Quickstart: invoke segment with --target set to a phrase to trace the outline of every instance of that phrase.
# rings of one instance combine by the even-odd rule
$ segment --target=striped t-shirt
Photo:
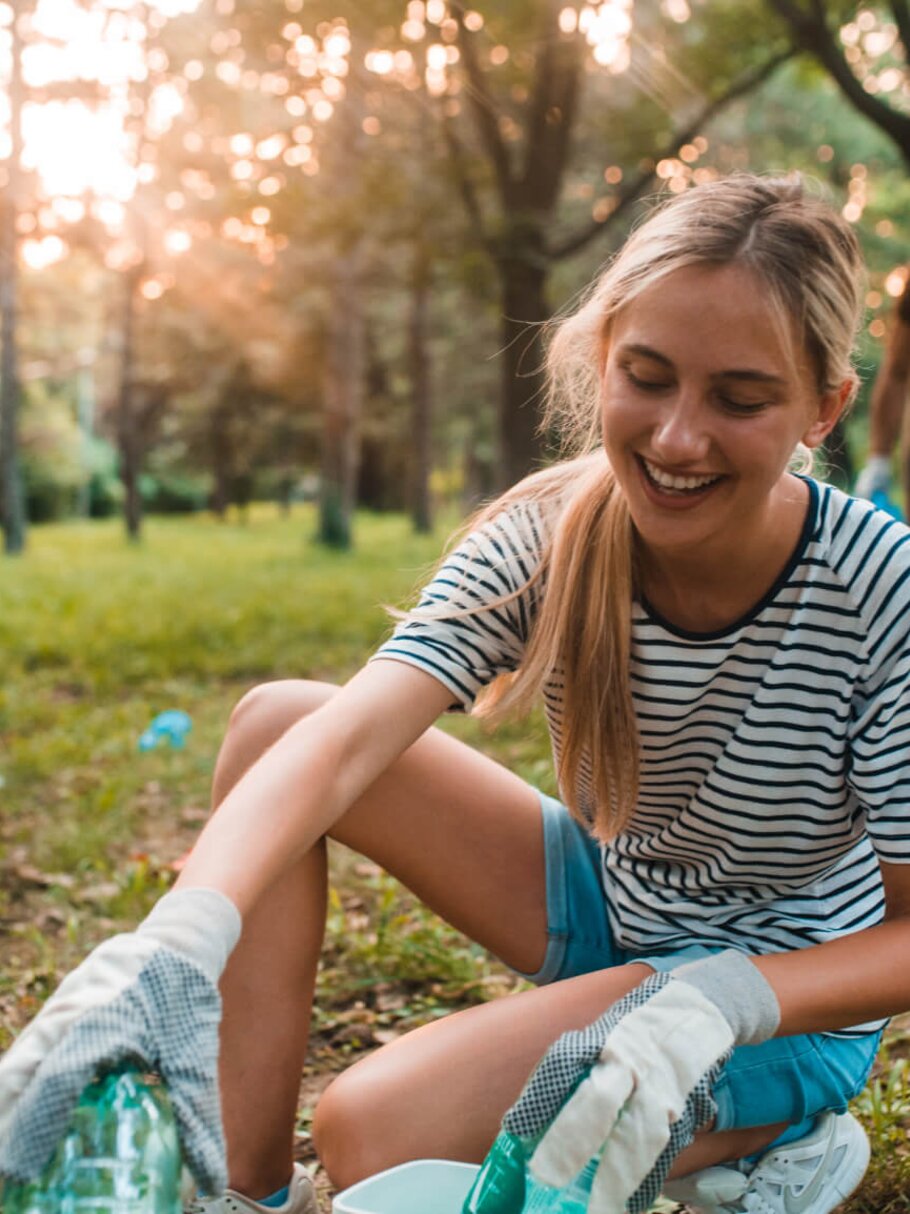
[[[798,546],[775,584],[747,616],[719,631],[698,635],[675,628],[642,601],[634,603],[631,677],[640,741],[640,789],[637,809],[628,827],[602,850],[603,884],[613,931],[620,946],[642,952],[672,951],[689,943],[730,944],[756,954],[798,949],[871,926],[883,917],[883,889],[877,862],[910,863],[910,530],[865,502],[809,479],[810,503]],[[539,582],[506,604],[443,619],[408,619],[374,656],[414,663],[451,690],[458,708],[469,709],[482,685],[519,664],[542,587]],[[537,567],[548,530],[545,510],[535,502],[518,502],[474,532],[449,556],[420,598],[421,607],[477,608],[522,588]],[[557,674],[543,692],[553,748],[559,750],[563,694]],[[582,772],[579,800],[590,807],[590,784]]]

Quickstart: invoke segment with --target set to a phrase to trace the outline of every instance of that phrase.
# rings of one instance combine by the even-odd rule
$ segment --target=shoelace
[[[747,1207],[741,1203],[748,1189],[748,1177],[731,1167],[719,1167],[706,1170],[694,1186],[692,1193],[686,1195],[687,1204],[684,1208],[688,1214],[692,1210],[709,1210],[717,1214],[748,1214]]]
[[[743,1200],[743,1204],[742,1209],[748,1214],[780,1214],[758,1193],[754,1191],[747,1192]]]

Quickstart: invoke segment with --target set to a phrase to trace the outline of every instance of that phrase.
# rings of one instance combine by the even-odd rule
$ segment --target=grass
[[[369,520],[369,542],[354,557],[322,552],[306,543],[313,521],[301,514],[289,524],[258,515],[246,526],[219,526],[205,519],[152,521],[143,547],[126,550],[115,527],[97,524],[34,529],[28,558],[0,567],[0,646],[9,666],[0,692],[5,818],[21,819],[29,830],[37,810],[47,818],[39,837],[29,836],[41,865],[68,867],[82,863],[104,867],[105,841],[127,837],[144,815],[135,795],[151,780],[205,802],[211,764],[232,703],[246,687],[266,679],[291,675],[339,679],[351,672],[388,626],[379,603],[402,596],[433,552],[433,543],[412,541],[402,520]],[[136,754],[136,738],[155,711],[172,706],[184,707],[195,719],[191,744],[183,754]]]
[[[300,507],[289,519],[255,508],[246,523],[219,524],[206,517],[150,520],[142,546],[127,547],[115,522],[33,528],[26,557],[0,563],[0,649],[5,663],[0,688],[0,1049],[31,1016],[58,980],[95,942],[138,919],[173,879],[172,864],[190,844],[205,816],[212,765],[232,706],[248,687],[263,680],[292,676],[342,680],[358,667],[389,627],[382,605],[404,600],[441,549],[444,536],[416,538],[403,518],[366,516],[357,521],[358,548],[351,554],[327,552],[311,543],[316,520]],[[308,1157],[311,1104],[329,1075],[351,1059],[417,1024],[514,988],[515,981],[486,954],[435,918],[381,871],[338,850],[333,855],[328,941],[320,981],[313,1045],[301,1093],[299,1154]],[[889,1214],[905,1208],[910,1179],[907,1146],[910,1106],[906,1034],[894,1031],[876,1077],[855,1107],[874,1137],[874,1160],[865,1186],[845,1209],[853,1214]],[[548,746],[540,720],[486,734],[472,721],[452,717],[444,727],[487,750],[529,780],[553,791]],[[136,741],[155,712],[180,707],[192,715],[193,728],[185,749],[139,752]]]

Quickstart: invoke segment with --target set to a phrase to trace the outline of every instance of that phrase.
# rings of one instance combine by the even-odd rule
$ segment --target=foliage
[[[886,1047],[879,1062],[884,1073],[875,1077],[857,1102],[856,1109],[863,1117],[876,1141],[893,1149],[906,1148],[906,1133],[905,1124],[910,1115],[910,1059],[895,1059],[892,1064]]]
[[[908,1131],[910,1119],[910,1058],[897,1056],[897,1046],[906,1049],[907,1039],[905,1035],[890,1042],[886,1039],[876,1066],[876,1073],[864,1092],[855,1102],[854,1110],[863,1122],[873,1145],[872,1163],[860,1191],[843,1207],[845,1214],[903,1214],[910,1189],[910,1145]]]
[[[507,379],[499,373],[513,351],[526,351],[517,368],[520,389],[535,393],[537,315],[518,315],[498,297],[497,266],[538,260],[554,281],[540,290],[543,313],[575,293],[636,218],[635,196],[658,185],[653,169],[674,189],[749,161],[756,169],[813,157],[816,121],[800,126],[803,113],[823,114],[832,90],[802,59],[776,105],[773,76],[744,126],[741,104],[732,123],[714,113],[696,140],[679,150],[672,141],[707,105],[789,45],[787,31],[762,0],[634,6],[634,37],[597,45],[617,57],[597,58],[591,37],[545,25],[551,7],[534,0],[478,5],[483,27],[460,32],[451,7],[385,0],[364,4],[270,0],[253,6],[208,0],[172,19],[149,9],[140,40],[149,78],[128,84],[127,150],[140,177],[127,210],[39,196],[22,201],[31,259],[46,229],[72,255],[25,277],[22,336],[29,357],[72,391],[77,352],[92,352],[100,431],[115,440],[125,289],[136,278],[133,377],[138,411],[148,416],[141,443],[155,449],[155,480],[205,475],[217,503],[241,499],[260,469],[286,482],[316,467],[319,451],[325,346],[333,324],[331,269],[355,235],[365,242],[365,268],[360,292],[372,346],[361,501],[399,505],[412,472],[412,374],[406,337],[415,259],[425,254],[432,267],[429,351],[434,367],[434,463],[469,496],[488,480],[496,430],[493,405]],[[570,120],[557,98],[537,124],[535,107],[545,101],[546,54],[571,48],[581,64],[578,111]],[[356,93],[364,114],[354,168],[335,181],[345,108]],[[538,158],[534,202],[518,185],[543,131],[553,135],[565,118],[564,149]],[[867,124],[855,119],[843,137],[843,155],[879,166]],[[407,70],[364,70],[364,48],[380,48],[411,63]],[[430,45],[449,56],[444,73],[421,72]],[[513,189],[506,198],[491,153],[494,144],[510,171]],[[494,121],[484,134],[474,104],[478,87]],[[881,169],[895,200],[893,156]],[[467,45],[472,46],[478,78],[469,80]],[[529,290],[518,290],[514,307],[531,306]],[[81,87],[71,82],[53,86],[75,97]],[[350,53],[326,49],[349,36]],[[516,333],[495,331],[515,320]]]
[[[21,438],[23,476],[29,517],[34,521],[45,521],[74,514],[78,493],[88,474],[82,441],[70,403],[65,398],[53,393],[44,384],[36,384],[31,387]]]

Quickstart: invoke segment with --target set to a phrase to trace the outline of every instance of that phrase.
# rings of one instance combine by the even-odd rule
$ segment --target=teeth
[[[690,491],[702,488],[717,481],[721,477],[713,474],[702,476],[680,476],[665,473],[645,459],[642,459],[650,479],[663,488],[681,491]]]

